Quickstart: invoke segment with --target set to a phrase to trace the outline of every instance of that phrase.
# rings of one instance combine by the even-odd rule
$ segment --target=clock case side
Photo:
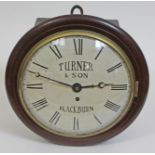
[[[39,24],[26,33],[19,41],[16,45],[11,54],[7,65],[6,72],[6,88],[7,92],[11,105],[18,116],[24,123],[28,127],[33,131],[41,136],[45,138],[53,141],[53,142],[65,145],[88,145],[103,141],[108,139],[116,135],[121,132],[131,124],[137,116],[141,110],[144,104],[147,95],[149,83],[149,77],[147,65],[146,61],[140,49],[136,43],[125,31],[118,27],[108,22],[108,21],[97,17],[85,15],[65,15],[61,16],[47,20]],[[132,105],[130,109],[127,113],[117,124],[107,131],[103,133],[89,137],[79,138],[72,138],[60,136],[53,134],[38,126],[26,113],[23,108],[19,98],[17,84],[17,77],[20,65],[23,59],[27,53],[37,42],[50,35],[59,32],[67,30],[86,30],[95,32],[106,36],[115,42],[124,50],[126,54],[129,58],[133,66],[135,71],[136,81],[139,81],[138,92],[137,97],[134,98]]]

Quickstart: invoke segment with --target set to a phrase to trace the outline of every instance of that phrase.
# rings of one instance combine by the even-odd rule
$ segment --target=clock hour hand
[[[113,84],[108,83],[100,82],[96,85],[92,85],[82,86],[82,88],[93,88],[98,87],[99,88],[103,88],[107,86],[111,86]]]
[[[51,81],[64,85],[70,87],[72,87],[72,85],[66,83],[53,79],[50,78],[42,75],[38,72],[36,72],[28,70],[29,72],[33,74],[37,77],[40,77],[48,80]]]

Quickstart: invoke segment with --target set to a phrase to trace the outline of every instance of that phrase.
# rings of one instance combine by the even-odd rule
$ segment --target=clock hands
[[[64,85],[70,87],[72,87],[72,85],[66,83],[56,80],[50,78],[42,75],[38,72],[36,72],[28,70],[29,72],[35,74],[36,77],[40,77],[48,80],[51,81]]]
[[[92,88],[98,87],[99,88],[103,88],[107,86],[111,86],[114,84],[108,83],[100,82],[96,85],[92,85],[94,84],[90,85],[82,86],[81,84],[77,83],[76,83],[72,85],[68,84],[69,83],[64,83],[64,82],[53,79],[49,78],[51,77],[47,77],[43,75],[42,75],[38,72],[33,72],[35,71],[28,70],[29,72],[33,74],[37,77],[40,77],[46,79],[50,81],[57,82],[55,83],[61,84],[65,86],[71,87],[74,92],[79,92],[83,89]]]

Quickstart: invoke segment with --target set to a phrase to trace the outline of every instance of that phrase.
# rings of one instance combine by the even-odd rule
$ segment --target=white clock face
[[[24,108],[30,117],[41,127],[53,133],[69,137],[83,137],[93,135],[107,130],[113,126],[123,117],[130,107],[134,92],[134,87],[133,83],[134,79],[134,74],[131,65],[129,61],[121,49],[114,43],[105,37],[95,34],[82,31],[75,31],[67,32],[53,36],[51,36],[42,41],[31,50],[24,60],[20,69],[18,86],[20,99]]]

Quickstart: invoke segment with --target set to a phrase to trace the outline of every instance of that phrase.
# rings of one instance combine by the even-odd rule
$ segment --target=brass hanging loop
[[[71,10],[71,14],[74,15],[74,11],[77,9],[79,10],[81,15],[83,15],[83,11],[82,7],[78,5],[74,5]]]

